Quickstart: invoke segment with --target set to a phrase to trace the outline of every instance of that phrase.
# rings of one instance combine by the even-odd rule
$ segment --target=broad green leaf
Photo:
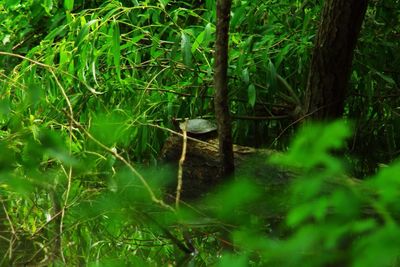
[[[254,84],[250,84],[248,87],[248,102],[252,108],[253,107],[254,107],[256,100],[256,90]]]

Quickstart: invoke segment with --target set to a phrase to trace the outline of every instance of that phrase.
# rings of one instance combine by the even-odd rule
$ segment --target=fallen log
[[[197,198],[205,195],[227,179],[222,177],[219,172],[219,163],[218,139],[200,140],[191,138],[187,140],[186,158],[183,167],[183,177],[182,198],[187,200]],[[294,175],[289,171],[267,163],[267,158],[273,154],[279,152],[265,149],[258,149],[237,145],[233,145],[235,165],[237,170],[235,177],[244,177],[252,178],[268,192],[275,189],[280,190],[287,185],[289,180]],[[174,135],[167,139],[162,150],[160,158],[164,162],[177,167],[182,153],[182,137]]]

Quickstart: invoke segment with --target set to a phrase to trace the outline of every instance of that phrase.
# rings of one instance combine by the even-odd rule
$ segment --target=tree
[[[219,145],[219,151],[221,167],[221,175],[226,176],[233,173],[234,169],[234,162],[232,142],[231,125],[231,119],[229,110],[228,95],[228,80],[227,76],[228,60],[228,48],[229,26],[231,4],[231,0],[217,0],[217,21],[215,57],[215,74],[214,78],[215,88],[215,96],[214,100],[216,120],[217,120]]]
[[[305,111],[310,114],[313,119],[330,119],[339,118],[343,114],[348,82],[350,77],[353,54],[369,0],[326,0],[322,12],[322,19],[318,31],[312,57],[308,80],[307,84],[306,107]]]

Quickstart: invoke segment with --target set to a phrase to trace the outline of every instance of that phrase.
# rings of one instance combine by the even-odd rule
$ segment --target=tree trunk
[[[221,166],[220,172],[222,176],[226,176],[231,175],[234,171],[234,161],[232,145],[231,120],[229,109],[228,94],[228,80],[227,76],[228,60],[229,22],[230,18],[231,0],[217,0],[217,24],[216,37],[215,60],[215,74],[214,78],[215,90],[215,99],[214,97],[215,112],[218,129],[219,151]]]
[[[365,14],[367,8],[368,0],[326,0],[323,8],[321,21],[317,35],[312,57],[307,86],[306,107],[305,111],[314,119],[322,120],[339,118],[343,114],[348,82],[350,78],[353,55],[357,40]]]

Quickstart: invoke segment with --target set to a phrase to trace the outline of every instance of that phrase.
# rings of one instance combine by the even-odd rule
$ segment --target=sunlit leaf
[[[45,1],[41,1],[41,4],[42,6],[45,10],[48,15],[51,15],[51,13],[50,13],[53,7],[53,0],[43,0]]]
[[[20,4],[20,0],[5,0],[5,7],[10,8],[12,8],[19,4]]]
[[[119,25],[118,23],[114,21],[112,24],[113,29],[112,34],[112,42],[111,51],[113,55],[114,61],[114,65],[116,69],[117,75],[120,79],[121,75],[121,70],[120,61],[121,57],[120,44],[120,34]]]
[[[197,49],[202,43],[204,39],[205,33],[203,30],[197,37],[194,42],[191,49],[191,53],[194,53]]]
[[[74,6],[74,0],[64,0],[64,8],[68,11],[72,11],[72,10]]]
[[[145,35],[144,34],[140,34],[136,36],[135,35],[132,39],[128,40],[131,42],[129,43],[135,44],[144,38]]]
[[[85,24],[80,31],[75,41],[77,46],[79,46],[85,39],[89,33],[90,27],[98,21],[97,19],[94,19]]]
[[[164,10],[165,8],[169,2],[171,0],[159,0],[159,2],[161,5]]]

